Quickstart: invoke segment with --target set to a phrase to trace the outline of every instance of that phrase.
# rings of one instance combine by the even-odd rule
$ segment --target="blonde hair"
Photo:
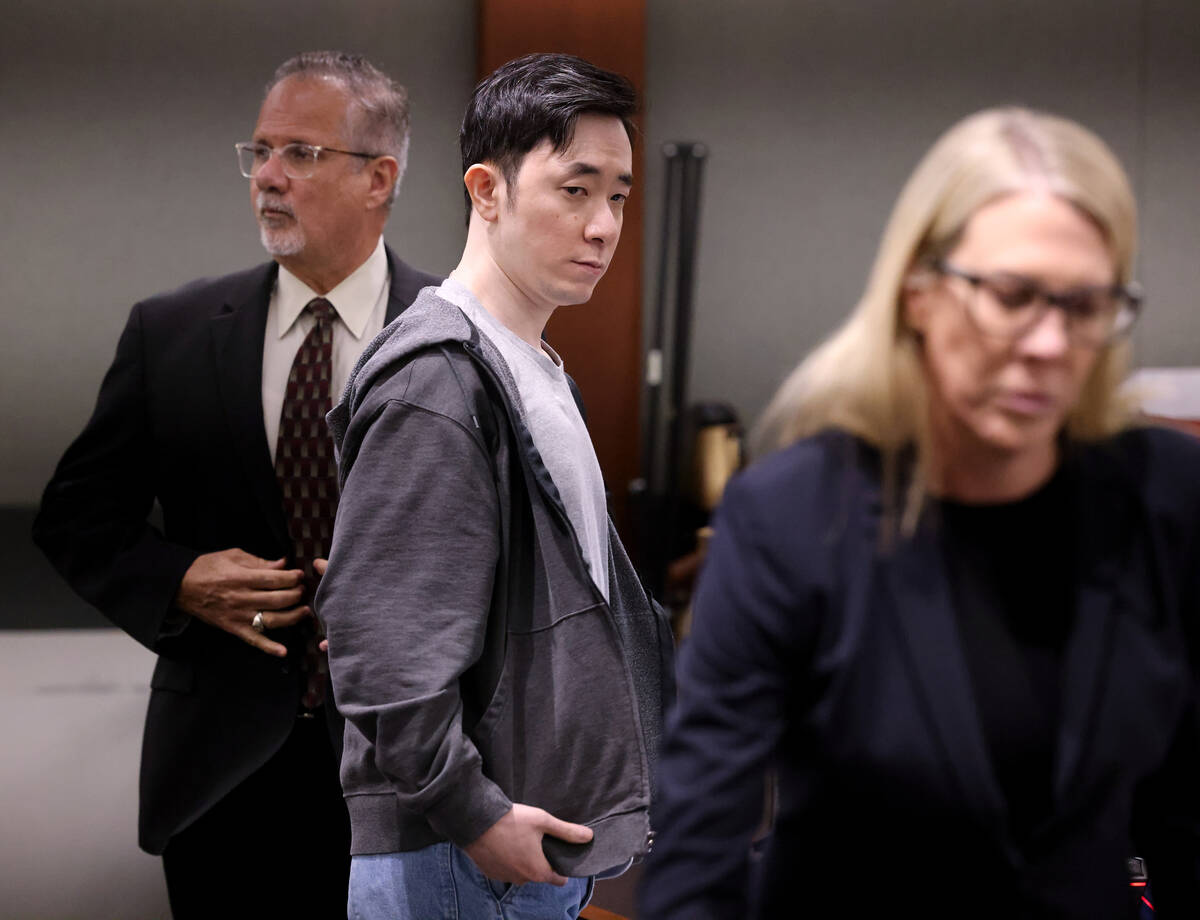
[[[756,456],[828,428],[845,430],[881,450],[885,460],[885,503],[905,533],[913,531],[926,490],[930,443],[926,381],[917,337],[903,319],[902,292],[912,273],[948,254],[956,245],[969,218],[983,205],[1004,195],[1033,188],[1046,189],[1068,201],[1090,217],[1106,236],[1120,283],[1130,279],[1136,243],[1136,206],[1128,179],[1115,156],[1097,136],[1072,121],[1022,108],[988,109],[965,118],[946,132],[926,154],[903,187],[886,227],[863,296],[844,324],[795,368],[773,396],[752,438]],[[1126,426],[1132,413],[1117,394],[1128,365],[1128,344],[1118,343],[1103,349],[1065,425],[1067,438],[1094,441]],[[898,453],[911,448],[916,456],[904,502],[898,497]]]

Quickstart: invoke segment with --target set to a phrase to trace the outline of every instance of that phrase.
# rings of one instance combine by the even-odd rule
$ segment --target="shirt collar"
[[[325,295],[346,327],[356,339],[361,337],[388,280],[388,266],[382,235],[375,248],[366,261]],[[281,338],[288,333],[308,303],[319,295],[284,267],[280,265],[276,286],[277,308],[277,335]]]

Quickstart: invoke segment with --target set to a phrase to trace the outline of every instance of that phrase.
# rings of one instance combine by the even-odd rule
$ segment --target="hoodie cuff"
[[[460,848],[464,848],[471,844],[512,809],[513,803],[496,784],[478,772],[455,784],[452,790],[426,811],[425,818],[433,829]]]

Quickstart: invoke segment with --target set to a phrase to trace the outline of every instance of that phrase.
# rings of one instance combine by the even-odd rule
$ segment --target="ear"
[[[902,314],[905,325],[917,333],[925,333],[928,319],[933,306],[936,279],[929,272],[913,270],[905,277],[900,293]]]
[[[399,173],[399,166],[397,160],[390,156],[381,156],[371,162],[368,167],[370,182],[367,201],[368,208],[373,209],[383,206],[387,203]]]
[[[469,167],[464,176],[463,181],[472,204],[473,210],[485,220],[490,222],[495,220],[499,212],[505,189],[504,179],[497,167],[490,163],[475,163]]]

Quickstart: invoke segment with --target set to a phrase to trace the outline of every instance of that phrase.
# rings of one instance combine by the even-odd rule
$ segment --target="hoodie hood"
[[[503,358],[490,339],[482,335],[459,307],[440,296],[436,287],[425,287],[411,306],[390,323],[366,346],[349,377],[340,401],[326,416],[339,464],[350,420],[376,381],[419,352],[432,347],[471,344],[491,367],[518,416],[523,416],[515,380]]]

